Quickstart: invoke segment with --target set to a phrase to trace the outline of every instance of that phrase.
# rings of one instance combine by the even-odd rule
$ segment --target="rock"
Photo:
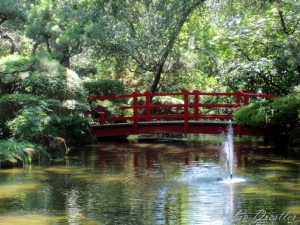
[[[66,156],[68,149],[66,143],[64,139],[60,137],[54,137],[51,135],[41,133],[37,133],[32,136],[32,142],[36,144],[39,144],[45,147],[46,151],[50,154],[52,158],[63,158]]]
[[[42,133],[35,133],[32,137],[32,142],[36,144],[39,144],[43,146],[49,146],[50,142],[50,138],[51,139],[54,137],[50,135],[46,135]]]
[[[53,137],[53,138],[50,142],[49,146],[47,148],[47,152],[50,153],[53,158],[64,158],[67,154],[68,149],[67,147],[64,139],[59,137]]]
[[[6,159],[8,160],[4,160],[1,165],[2,168],[13,168],[17,166],[18,165],[18,161],[15,159]]]

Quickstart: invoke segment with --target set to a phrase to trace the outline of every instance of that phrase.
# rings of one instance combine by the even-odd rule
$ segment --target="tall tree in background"
[[[234,90],[242,89],[254,92],[261,90],[268,93],[275,93],[285,95],[292,92],[295,88],[299,88],[300,83],[299,62],[300,38],[299,40],[300,28],[300,5],[299,1],[293,0],[283,0],[281,1],[269,1],[265,3],[255,4],[249,1],[231,1],[231,5],[225,4],[220,6],[220,8],[212,8],[211,14],[206,16],[211,18],[210,28],[216,31],[209,42],[210,46],[214,45],[212,53],[200,40],[197,44],[215,56],[219,72],[218,76],[223,85],[227,86]]]
[[[94,42],[95,47],[99,52],[113,55],[117,54],[121,54],[126,58],[134,62],[134,71],[146,74],[146,76],[151,76],[152,83],[149,89],[153,93],[157,91],[162,74],[167,61],[176,61],[176,54],[174,54],[174,47],[183,26],[191,14],[195,9],[203,4],[206,0],[174,1],[165,0],[157,1],[126,1],[121,0],[117,1],[97,1],[98,5],[93,6],[95,11],[92,15],[101,15],[97,18],[94,18],[89,27],[88,32]]]

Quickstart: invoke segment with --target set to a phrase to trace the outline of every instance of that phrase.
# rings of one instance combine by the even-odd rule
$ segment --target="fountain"
[[[228,167],[229,167],[230,175],[231,180],[232,180],[233,174],[233,140],[233,131],[231,121],[230,119],[229,124],[227,130],[226,141],[224,143],[223,150],[226,154],[226,159]]]

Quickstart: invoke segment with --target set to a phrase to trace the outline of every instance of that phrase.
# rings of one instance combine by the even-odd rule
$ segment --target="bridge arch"
[[[264,132],[242,127],[235,122],[232,114],[216,114],[212,113],[206,114],[201,113],[203,108],[219,108],[237,110],[241,107],[249,104],[249,98],[271,98],[278,97],[277,95],[256,93],[250,93],[246,91],[238,91],[231,93],[215,93],[201,92],[196,90],[192,92],[185,90],[181,92],[171,93],[154,93],[148,92],[142,93],[134,92],[130,94],[126,94],[110,96],[99,96],[89,97],[87,101],[93,101],[98,100],[102,101],[107,100],[117,100],[132,99],[132,104],[119,107],[122,110],[132,110],[132,116],[113,117],[107,118],[105,115],[105,108],[101,106],[91,109],[99,114],[97,118],[93,118],[92,128],[96,137],[115,136],[125,136],[135,134],[163,134],[167,133],[184,134],[218,134],[225,133],[229,124],[233,125],[233,135],[242,135],[263,136]],[[183,100],[181,104],[152,104],[151,99],[157,96],[169,96],[178,97]],[[150,109],[163,109],[169,108],[182,109],[182,113],[166,114],[152,114]],[[217,97],[225,102],[202,103],[200,98],[203,96]],[[140,99],[143,99],[142,104]],[[229,97],[231,100],[227,101]],[[140,113],[141,109],[143,113]]]

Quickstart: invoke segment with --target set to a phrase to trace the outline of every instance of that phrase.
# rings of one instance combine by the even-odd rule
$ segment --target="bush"
[[[299,121],[299,117],[298,115],[300,107],[300,96],[291,96],[289,97],[284,97],[273,99],[266,101],[262,101],[242,108],[238,111],[234,113],[234,118],[236,122],[244,127],[248,127],[258,129],[262,129],[268,132],[267,134],[270,141],[272,141],[275,146],[287,146],[290,139],[290,144],[296,140],[295,135],[298,135],[294,131]]]
[[[36,62],[36,58],[28,57],[21,57],[17,55],[11,55],[0,59],[0,71],[2,71],[6,73],[7,74],[1,74],[0,79],[0,96],[7,94],[10,94],[15,93],[20,90],[21,84],[20,84],[23,78],[29,75],[29,73],[33,68],[33,66]],[[17,71],[24,71],[22,72],[14,73]]]
[[[45,111],[45,109],[40,106],[36,106],[27,108],[24,109],[19,111],[18,115],[12,120],[7,122],[7,126],[8,126],[10,130],[12,135],[16,138],[20,138],[24,140],[30,141],[33,134],[39,132],[43,132],[48,125],[51,119],[51,118]]]
[[[95,142],[96,140],[93,133],[92,128],[90,127],[88,119],[82,114],[80,113],[73,113],[68,115],[64,114],[56,115],[51,116],[51,120],[49,124],[48,128],[45,133],[49,133],[56,136],[63,137],[67,142],[67,144],[90,144]]]
[[[35,71],[28,76],[22,80],[21,85],[22,87],[20,91],[24,93],[30,93],[41,96],[45,98],[49,98],[56,99],[62,101],[74,99],[79,100],[86,100],[87,96],[81,81],[76,73],[71,70],[67,69],[54,60],[49,60],[44,58],[38,61]]]
[[[49,98],[61,100],[61,101],[73,99],[80,100],[85,100],[87,96],[81,81],[76,73],[60,65],[57,61],[52,59],[49,55],[39,55],[35,56],[30,56],[26,57],[18,56],[11,56],[0,59],[0,70],[6,73],[0,77],[0,96],[6,94],[19,93],[32,94],[40,96],[44,98]]]
[[[87,120],[74,116],[83,112],[89,109],[86,92],[82,83],[76,73],[63,67],[56,61],[46,55],[41,56],[31,56],[26,58],[20,56],[8,57],[2,60],[1,70],[9,74],[0,77],[0,89],[2,84],[7,85],[8,83],[12,87],[18,86],[9,90],[3,88],[1,92],[12,93],[4,96],[0,99],[0,134],[7,137],[11,133],[14,137],[29,140],[32,135],[37,132],[45,132],[54,135],[67,132],[59,129],[63,129],[65,121],[72,121],[73,124],[77,123],[77,127],[81,127],[83,122],[87,123]],[[73,137],[77,137],[77,131],[75,128],[74,133]],[[59,120],[59,116],[65,119]],[[77,117],[78,121],[74,121]],[[52,127],[54,123],[56,127]]]
[[[9,95],[4,95],[0,100],[0,127],[2,135],[2,136],[6,136],[5,137],[9,135],[9,131],[7,127],[6,128],[6,123],[7,121],[12,119],[17,115],[18,111],[24,108],[25,107],[29,107],[38,105],[41,98],[40,97],[28,94],[7,94]]]
[[[102,93],[104,95],[114,95],[123,94],[125,91],[123,84],[121,82],[114,80],[96,80],[94,81],[87,81],[83,82],[84,87],[88,92],[89,97],[98,96]]]
[[[234,113],[234,120],[239,124],[246,127],[261,129],[286,128],[288,123],[290,126],[294,126],[298,121],[298,114],[300,107],[300,96],[291,96],[289,97],[285,97],[277,98],[252,104],[253,105],[246,106]]]
[[[83,114],[75,111],[64,106],[64,103],[59,102],[58,100],[51,99],[49,100],[41,100],[37,106],[27,107],[23,109],[19,110],[18,114],[11,120],[6,123],[12,135],[16,138],[25,140],[30,141],[32,136],[36,133],[41,133],[50,134],[54,136],[59,136],[64,138],[71,142],[78,140],[82,137],[88,139],[86,143],[90,143],[91,135],[91,130],[90,132],[87,127],[88,123],[87,117],[86,119]]]

